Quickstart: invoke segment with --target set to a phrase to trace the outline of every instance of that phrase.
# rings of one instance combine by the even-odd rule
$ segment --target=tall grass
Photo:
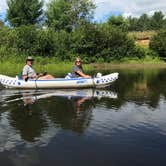
[[[154,57],[149,55],[141,59],[137,58],[124,58],[119,61],[115,60],[110,63],[103,63],[85,64],[83,65],[86,73],[91,74],[103,71],[104,70],[109,70],[128,67],[131,68],[131,65],[136,67],[137,69],[137,66],[144,68],[146,65],[149,69],[149,65],[159,67],[166,67],[166,63],[159,58],[154,56]],[[55,76],[56,77],[64,77],[69,71],[70,73],[75,62],[71,62],[65,61],[61,62],[55,58],[56,57],[52,58],[35,57],[34,65],[33,66],[36,72],[45,72],[49,73]],[[26,57],[21,56],[20,58],[15,56],[11,56],[11,57],[4,59],[6,58],[1,58],[0,61],[0,74],[3,74],[13,76],[20,74],[25,64],[25,61]]]
[[[55,77],[64,76],[69,72],[71,72],[72,68],[72,66],[75,64],[72,62],[58,62],[56,58],[45,58],[37,57],[35,59],[33,67],[35,70],[36,71],[40,73],[41,71],[41,73],[46,71],[46,72],[51,74],[55,76]],[[7,59],[1,59],[0,64],[0,74],[4,74],[13,76],[21,73],[22,70],[25,64],[25,59],[27,59],[22,57],[18,59],[15,58],[15,57],[11,57]],[[89,72],[93,70],[93,67],[90,65],[84,64],[84,68],[86,72]]]

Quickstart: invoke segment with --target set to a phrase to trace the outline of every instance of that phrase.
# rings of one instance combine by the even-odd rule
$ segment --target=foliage
[[[128,37],[127,32],[125,32],[120,28],[115,27],[108,24],[99,25],[90,23],[87,23],[78,28],[74,31],[69,33],[64,30],[59,31],[55,32],[52,28],[42,29],[38,29],[34,26],[22,26],[15,28],[11,29],[5,28],[0,33],[3,37],[0,39],[0,43],[2,43],[3,48],[6,48],[6,51],[10,54],[11,50],[17,54],[30,55],[38,56],[36,55],[47,56],[53,56],[62,61],[69,60],[73,61],[74,57],[79,56],[87,63],[99,61],[102,62],[109,62],[115,59],[120,59],[126,57],[131,57],[136,56],[140,58],[144,55],[141,50],[136,48],[132,39]],[[10,48],[8,52],[7,48]]]
[[[158,53],[160,57],[165,58],[166,58],[166,31],[165,29],[160,31],[155,35],[154,35],[150,43],[150,48]]]
[[[18,51],[18,53],[28,54],[29,55],[36,52],[34,50],[35,41],[37,37],[37,28],[36,30],[35,26],[21,26],[17,28],[15,28],[15,29],[17,37],[16,41],[15,39],[17,49]]]
[[[154,30],[158,30],[164,28],[166,28],[166,20],[164,18],[165,15],[160,11],[159,12],[155,12],[151,19],[151,28]]]
[[[69,53],[73,50],[70,49],[71,41],[71,34],[63,30],[59,31],[61,32],[55,32],[54,36],[54,40],[55,56],[59,58],[59,60],[63,60],[61,61],[67,60],[71,60],[72,57],[69,55],[72,53]]]
[[[34,25],[39,23],[41,19],[41,17],[43,13],[43,8],[42,10],[43,5],[43,1],[37,0],[27,0],[29,1],[21,0],[8,0],[7,18],[10,23],[13,27],[18,27],[22,25]]]
[[[0,21],[0,27],[3,27],[4,25],[4,23],[1,19]]]
[[[150,27],[150,19],[148,15],[147,14],[143,14],[143,16],[142,14],[138,20],[138,23],[137,23],[140,31],[145,31],[149,29]]]
[[[51,29],[38,29],[36,32],[36,37],[34,45],[33,44],[35,54],[37,55],[46,56],[53,56],[55,51],[56,51],[54,39],[54,31]]]
[[[138,31],[155,30],[160,30],[158,29],[166,28],[166,18],[164,18],[164,14],[160,11],[156,11],[152,16],[148,16],[147,14],[143,14],[138,18],[132,17],[134,18],[130,17],[132,16],[128,17],[129,26],[129,30],[132,31]]]
[[[91,0],[53,0],[48,3],[46,14],[46,24],[48,27],[52,27],[56,30],[64,30],[68,32],[71,32],[72,30],[77,28],[85,22],[89,21],[92,18],[93,10],[95,7]]]
[[[111,16],[108,20],[108,24],[115,27],[122,29],[123,31],[127,31],[129,27],[129,23],[127,19],[126,20],[123,16],[119,15],[121,16]]]
[[[7,28],[9,27],[0,27],[0,37],[1,35],[0,42],[0,57],[5,57],[3,56],[10,55],[12,52],[12,54],[16,52],[16,44],[15,42],[17,38],[16,35],[15,31],[12,29]]]
[[[138,18],[125,18],[121,16],[111,16],[106,23],[94,23],[91,19],[93,16],[93,10],[95,7],[92,0],[52,0],[48,3],[48,7],[46,11],[45,18],[46,18],[44,27],[36,26],[39,22],[42,11],[42,1],[36,0],[30,0],[26,2],[23,0],[8,0],[8,13],[7,18],[13,27],[0,26],[0,57],[3,59],[10,59],[11,55],[16,57],[15,59],[19,60],[28,55],[34,56],[38,58],[39,56],[45,59],[52,58],[57,61],[73,61],[75,57],[80,56],[85,63],[98,62],[111,62],[115,60],[120,61],[126,58],[136,59],[139,60],[149,56],[157,57],[158,55],[152,51],[135,45],[134,38],[127,34],[129,30],[143,30],[152,28],[152,20],[160,20],[164,28],[165,23],[161,13],[156,13],[151,17],[145,14]],[[152,41],[152,49],[155,50],[154,46]],[[45,65],[45,61],[40,62]],[[163,38],[163,44],[165,41]],[[25,13],[25,8],[27,12]],[[164,43],[162,47],[164,48]]]

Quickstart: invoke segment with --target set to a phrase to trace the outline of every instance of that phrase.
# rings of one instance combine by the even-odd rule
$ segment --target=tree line
[[[158,30],[166,28],[166,19],[164,14],[160,11],[156,11],[152,16],[150,16],[146,14],[142,14],[139,18],[133,17],[134,18],[130,17],[128,18],[129,24],[129,31],[139,31],[154,30]]]
[[[149,17],[148,15],[144,14],[138,18],[125,18],[121,16],[112,16],[104,23],[97,23],[91,20],[93,19],[95,6],[92,0],[51,0],[48,2],[45,12],[43,9],[44,4],[42,0],[30,0],[26,1],[22,0],[8,0],[8,6],[6,20],[10,26],[5,26],[1,20],[0,25],[0,58],[13,55],[18,56],[30,55],[37,56],[53,56],[60,60],[71,60],[76,56],[80,56],[86,63],[95,62],[110,62],[113,60],[119,60],[123,58],[142,58],[149,54],[157,56],[152,50],[158,51],[158,46],[162,47],[161,43],[157,43],[157,48],[155,42],[157,36],[153,38],[154,42],[150,45],[152,49],[147,51],[140,47],[135,45],[134,39],[133,39],[128,36],[128,32],[131,31],[155,30],[164,29],[166,24],[165,23],[164,15],[160,12],[155,12],[153,16]],[[166,56],[166,51],[161,51],[157,54],[162,57]],[[162,30],[162,35],[160,35],[163,39],[163,33],[165,38],[165,31]],[[161,42],[166,41],[162,39]],[[165,46],[165,42],[162,46]]]

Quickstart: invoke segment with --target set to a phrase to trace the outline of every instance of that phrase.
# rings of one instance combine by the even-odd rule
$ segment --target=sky
[[[94,20],[98,22],[103,22],[107,20],[110,16],[115,15],[122,15],[125,17],[131,16],[134,17],[138,17],[143,14],[146,13],[150,15],[151,15],[156,11],[162,11],[166,16],[166,0],[156,0],[158,1],[152,0],[93,0],[96,6],[95,14],[94,16]],[[7,6],[6,2],[8,1],[6,0],[0,0],[0,18],[3,18],[6,12]],[[44,0],[45,3],[49,2],[49,0]]]

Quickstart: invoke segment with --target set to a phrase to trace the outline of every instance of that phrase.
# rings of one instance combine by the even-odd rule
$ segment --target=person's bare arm
[[[78,74],[82,77],[87,78],[91,78],[91,76],[89,75],[87,75],[80,71],[77,71]]]
[[[26,75],[24,75],[22,76],[23,80],[27,80],[28,78],[28,76]]]

